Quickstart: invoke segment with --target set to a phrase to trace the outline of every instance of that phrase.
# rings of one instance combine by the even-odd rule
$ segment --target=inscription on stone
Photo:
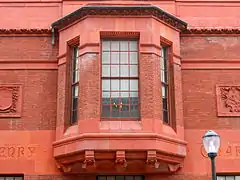
[[[240,160],[240,144],[229,144],[223,147],[220,147],[218,154],[218,158],[232,159],[231,158],[237,159],[239,158]],[[207,153],[206,153],[204,148],[202,144],[200,150],[203,157],[208,158],[208,157]]]
[[[18,145],[20,146],[12,145],[0,145],[0,159],[3,158],[30,158],[34,156],[36,151],[36,147],[34,146],[24,146]]]

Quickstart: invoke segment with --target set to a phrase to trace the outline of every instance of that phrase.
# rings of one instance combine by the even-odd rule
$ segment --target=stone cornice
[[[0,29],[0,34],[51,34],[51,30],[49,29]]]
[[[149,5],[117,5],[119,6],[113,5],[86,5],[77,10],[70,14],[58,20],[52,24],[52,28],[55,29],[60,29],[65,27],[69,25],[75,21],[79,19],[81,19],[87,16],[112,16],[110,17],[119,16],[153,16],[171,26],[182,31],[183,30],[187,28],[187,23],[166,12],[159,8],[155,6]]]
[[[204,28],[198,28],[194,29],[185,29],[185,30],[181,32],[184,36],[185,34],[188,35],[194,35],[209,34],[214,34],[218,35],[221,34],[219,35],[224,34],[240,34],[240,29],[235,29],[231,28],[233,29],[221,28],[222,29],[214,28],[210,29]]]

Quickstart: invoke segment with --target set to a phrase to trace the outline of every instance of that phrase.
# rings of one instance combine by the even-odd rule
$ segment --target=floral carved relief
[[[0,117],[20,117],[21,115],[21,85],[10,85],[0,84]]]
[[[217,86],[217,100],[218,112],[218,116],[240,116],[240,86],[233,85],[231,86]]]

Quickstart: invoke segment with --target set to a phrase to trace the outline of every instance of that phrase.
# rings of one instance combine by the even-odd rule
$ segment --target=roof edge
[[[186,29],[187,27],[187,23],[176,17],[155,6],[151,5],[94,5],[90,4],[82,7],[75,11],[52,23],[51,28],[58,29],[64,28],[65,27],[77,20],[82,18],[88,15],[92,15],[117,16],[121,15],[122,16],[140,16],[149,15],[154,16],[157,18],[173,27],[182,31]]]

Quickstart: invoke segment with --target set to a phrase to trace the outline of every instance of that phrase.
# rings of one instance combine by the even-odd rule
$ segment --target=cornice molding
[[[54,29],[61,29],[69,25],[74,22],[87,16],[112,16],[110,17],[119,16],[153,16],[171,26],[181,31],[187,28],[187,23],[170,14],[155,6],[149,5],[86,5],[77,10],[70,14],[58,20],[50,26]]]
[[[0,34],[46,34],[51,35],[51,30],[49,29],[0,29]]]
[[[186,35],[195,35],[210,34],[222,35],[227,34],[240,34],[240,29],[236,29],[232,28],[233,29],[221,28],[222,29],[214,28],[216,29],[212,28],[210,29],[204,28],[198,28],[194,29],[185,29],[185,30],[181,32],[181,34]]]

